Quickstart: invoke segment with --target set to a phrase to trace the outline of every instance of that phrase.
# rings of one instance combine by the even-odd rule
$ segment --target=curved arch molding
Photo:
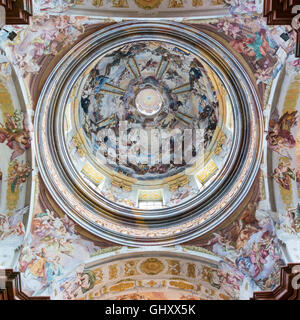
[[[212,295],[214,299],[221,300],[226,300],[235,299],[239,293],[239,287],[236,282],[230,285],[224,285],[222,280],[227,274],[221,270],[222,259],[207,253],[190,254],[186,252],[175,252],[171,250],[162,249],[158,251],[149,250],[143,251],[142,256],[140,252],[120,253],[116,255],[101,257],[101,256],[93,258],[86,262],[84,266],[77,267],[76,271],[61,279],[53,284],[53,300],[62,299],[95,300],[141,299],[146,300],[161,299],[210,299]],[[77,280],[81,278],[81,282]],[[83,284],[78,286],[78,283]]]
[[[35,123],[37,154],[37,161],[43,181],[57,203],[64,212],[84,228],[98,236],[117,243],[134,246],[143,245],[168,245],[181,243],[206,234],[228,219],[243,200],[251,187],[259,169],[262,150],[262,135],[263,119],[258,95],[249,75],[231,51],[211,36],[190,26],[172,22],[126,22],[112,25],[100,30],[85,38],[63,57],[53,70],[44,86],[39,99],[35,116]],[[63,138],[64,109],[75,83],[93,64],[102,55],[120,45],[145,40],[163,41],[174,44],[186,49],[204,61],[216,74],[226,89],[232,108],[234,126],[231,149],[227,161],[217,178],[205,190],[189,201],[177,207],[158,210],[148,213],[141,210],[134,210],[113,204],[109,204],[95,194],[76,174],[68,159],[66,143]]]

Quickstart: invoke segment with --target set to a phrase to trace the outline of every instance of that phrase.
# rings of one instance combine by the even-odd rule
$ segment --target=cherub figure
[[[269,132],[266,138],[268,142],[268,147],[274,151],[280,153],[281,148],[292,148],[296,145],[296,141],[291,133],[291,128],[295,126],[297,122],[297,111],[291,112],[290,114],[287,110],[278,120],[276,118],[270,121],[270,127]]]
[[[6,144],[9,148],[13,150],[13,152],[10,159],[11,161],[23,154],[26,150],[30,148],[31,144],[31,140],[30,133],[26,125],[25,117],[23,117],[23,122],[20,112],[15,112],[13,115],[5,114],[6,118],[6,121],[5,125],[0,123],[0,143],[6,142]]]
[[[71,300],[75,299],[83,293],[84,293],[93,288],[96,279],[95,278],[95,274],[90,270],[85,270],[82,272],[77,271],[75,277],[76,278],[72,278],[61,285],[60,289],[63,291],[63,295],[64,299]]]
[[[10,174],[7,180],[10,185],[11,185],[11,192],[13,193],[18,186],[25,182],[26,182],[26,180],[30,175],[32,170],[30,166],[26,163],[20,163],[16,161],[15,161],[13,165],[13,170]]]
[[[25,233],[25,228],[22,222],[20,221],[14,225],[12,226],[8,217],[8,216],[0,214],[0,240],[3,240],[13,235],[18,236],[24,235]]]
[[[274,171],[273,175],[272,176],[279,185],[283,188],[287,190],[290,190],[290,185],[291,179],[295,180],[295,175],[294,171],[290,168],[290,162],[288,161],[281,160],[278,165],[278,166]]]

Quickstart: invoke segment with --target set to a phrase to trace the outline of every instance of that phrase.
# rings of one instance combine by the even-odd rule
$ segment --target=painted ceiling
[[[77,0],[51,1],[47,0],[45,1],[36,1],[35,8],[37,12],[48,12],[57,13],[66,12],[69,14],[82,15],[94,17],[141,18],[166,18],[198,16],[216,16],[228,14],[229,10],[228,2],[221,0],[194,0],[190,1],[184,0]]]
[[[190,239],[215,227],[219,222],[233,213],[235,207],[244,200],[259,168],[257,160],[261,157],[262,139],[262,115],[259,100],[245,70],[224,46],[207,35],[192,27],[170,22],[124,22],[117,25],[107,26],[81,42],[74,49],[77,55],[69,54],[56,66],[40,96],[36,110],[35,129],[38,134],[37,160],[43,181],[63,210],[85,228],[97,235],[128,244],[165,244]],[[183,36],[182,28],[186,29],[189,37]],[[125,44],[120,48],[120,40]]]
[[[162,200],[164,205],[169,207],[187,200],[204,189],[210,183],[209,179],[204,180],[202,171],[208,164],[214,166],[210,179],[220,171],[227,158],[226,153],[230,150],[233,128],[232,110],[224,86],[208,65],[198,59],[194,54],[177,46],[158,41],[146,41],[124,45],[106,53],[92,68],[87,76],[80,77],[76,85],[66,112],[65,138],[68,142],[71,155],[74,164],[85,179],[93,180],[103,196],[128,206],[137,207],[139,200]],[[171,184],[177,178],[182,180],[183,192],[179,192]],[[121,184],[126,184],[127,188],[123,187],[123,194],[118,187],[115,176]],[[127,159],[122,161],[124,145],[127,149]],[[184,133],[190,130],[190,138],[183,139]],[[77,115],[73,116],[74,105],[78,105]],[[222,134],[222,146],[216,142]],[[183,156],[190,151],[190,158]]]
[[[31,295],[49,295],[55,299],[96,299],[108,288],[113,290],[104,294],[106,298],[129,298],[146,299],[154,297],[184,299],[211,299],[210,289],[222,298],[237,299],[249,299],[254,291],[274,289],[278,285],[280,266],[287,263],[300,261],[299,244],[300,227],[299,192],[300,188],[299,139],[299,84],[300,60],[294,57],[295,34],[289,26],[268,26],[261,14],[262,1],[246,0],[223,1],[138,1],[103,1],[94,2],[52,1],[35,1],[35,15],[30,26],[7,26],[7,30],[15,30],[18,35],[14,41],[7,40],[5,31],[0,31],[0,96],[0,267],[12,267],[21,271],[24,290]],[[110,24],[126,18],[158,16],[160,15],[178,21],[191,23],[233,50],[235,56],[250,76],[258,92],[263,120],[262,155],[257,176],[241,203],[234,209],[230,221],[226,219],[204,237],[200,236],[177,244],[171,241],[167,247],[156,247],[157,253],[151,253],[153,260],[141,259],[147,249],[143,247],[134,248],[105,236],[99,237],[67,215],[63,207],[56,202],[41,178],[40,166],[36,162],[37,150],[42,147],[36,143],[37,132],[32,129],[37,103],[44,83],[57,63],[83,39],[98,31],[101,24]],[[140,89],[133,59],[128,67],[131,44],[115,45],[80,71],[70,87],[70,96],[63,116],[66,129],[61,136],[68,142],[68,152],[76,175],[83,180],[89,191],[87,203],[92,195],[121,206],[124,211],[134,208],[137,204],[128,196],[131,191],[119,187],[120,180],[115,179],[116,185],[111,185],[114,165],[99,165],[99,158],[94,153],[100,149],[93,125],[115,113],[116,105],[120,106],[121,114],[125,116],[126,107],[134,113],[126,115],[141,129],[147,118],[147,112],[154,113],[154,118],[159,116],[168,97],[163,92],[189,82],[195,54],[183,46],[153,41],[132,54],[142,77],[151,79],[150,100],[157,103],[148,105],[147,92]],[[195,68],[201,71],[201,80],[193,83],[199,93],[204,93],[213,111],[213,118],[219,125],[223,119],[218,91],[211,79],[211,66],[196,54]],[[191,99],[196,103],[192,113],[196,125],[207,129],[212,115],[201,119],[205,107],[202,97],[176,93],[170,102],[179,100],[178,109],[188,113]],[[203,291],[194,290],[193,267],[187,266],[194,263],[185,259],[191,254],[200,259],[218,259],[217,267],[198,266],[194,269],[203,285]],[[135,179],[137,184],[154,181],[149,172],[126,166],[118,173],[128,180]],[[163,47],[173,74],[165,73],[159,81],[153,81],[164,54],[156,55],[155,50]],[[104,91],[108,84],[120,88],[129,94],[127,105],[116,95]],[[187,185],[173,191],[174,199],[172,206],[181,205],[176,201],[196,186]],[[181,166],[175,169],[155,173],[155,180],[163,180],[167,175],[180,174]],[[161,197],[160,188],[154,188],[153,198],[149,197],[149,190],[139,193],[150,201]],[[172,271],[185,277],[181,283],[170,282]],[[187,20],[191,10],[198,10],[197,19]],[[118,256],[128,254],[125,264],[118,263]],[[100,76],[110,78],[100,89]],[[131,283],[122,276],[131,272],[133,276]],[[94,166],[83,169],[87,157]],[[162,250],[168,251],[168,258],[159,259]],[[157,276],[142,273],[157,268]],[[100,174],[93,172],[94,181],[87,177],[96,167]],[[184,122],[178,121],[172,124],[184,128]],[[107,257],[114,257],[116,262],[107,263]],[[182,61],[182,68],[175,64],[177,59]],[[55,178],[60,175],[54,170],[50,173]],[[112,102],[112,108],[107,108],[105,102]],[[144,283],[139,282],[138,276],[144,276]],[[233,124],[229,121],[225,125],[230,129]],[[81,202],[74,202],[73,207],[80,206]],[[79,148],[78,141],[83,143],[84,148]],[[111,183],[101,185],[103,179]],[[124,284],[114,287],[119,280]],[[169,294],[164,293],[167,284]],[[131,210],[130,214],[135,215],[137,211]],[[177,288],[184,285],[185,291]]]

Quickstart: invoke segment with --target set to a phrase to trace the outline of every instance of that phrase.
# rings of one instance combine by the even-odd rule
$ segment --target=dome
[[[187,201],[201,192],[216,178],[224,165],[230,152],[234,127],[230,102],[226,90],[218,77],[208,65],[188,50],[164,41],[139,41],[114,48],[99,58],[93,65],[92,69],[83,76],[79,78],[73,89],[65,114],[66,123],[64,128],[65,138],[72,163],[82,178],[101,197],[127,207],[137,208],[144,206],[145,211],[160,208],[170,208]],[[211,174],[204,176],[204,169],[211,166]]]
[[[231,52],[210,36],[192,27],[170,22],[127,22],[102,29],[81,42],[57,66],[44,87],[37,109],[36,126],[38,133],[38,162],[44,181],[58,203],[75,220],[90,231],[114,241],[129,244],[168,244],[171,238],[173,242],[185,241],[210,230],[229,216],[246,195],[257,173],[257,160],[260,156],[261,115],[255,90],[245,70]],[[182,36],[181,28],[187,32]]]

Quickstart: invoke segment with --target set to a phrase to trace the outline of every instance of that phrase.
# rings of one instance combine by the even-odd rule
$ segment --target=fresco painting
[[[31,233],[27,239],[27,243],[22,248],[18,263],[18,268],[24,275],[22,279],[24,289],[28,294],[49,295],[49,287],[56,278],[72,270],[84,261],[93,253],[99,249],[93,242],[82,239],[76,232],[74,228],[74,223],[66,217],[60,218],[57,214],[46,209],[45,212],[37,213],[32,220]]]
[[[109,54],[91,72],[84,87],[81,99],[83,129],[90,141],[94,154],[98,153],[107,158],[110,153],[117,149],[110,140],[104,141],[98,133],[101,129],[113,129],[118,139],[119,125],[120,121],[128,121],[129,139],[130,148],[128,156],[130,160],[128,167],[119,164],[114,170],[135,178],[142,175],[144,179],[150,178],[154,179],[159,175],[163,177],[180,172],[184,164],[178,165],[172,161],[170,165],[161,164],[157,165],[144,165],[143,159],[138,159],[138,129],[151,126],[152,129],[162,128],[170,131],[179,128],[205,128],[204,137],[204,147],[208,148],[219,121],[218,100],[214,92],[213,84],[209,82],[206,69],[191,54],[185,53],[175,46],[152,42],[146,43],[142,42],[127,46]],[[169,108],[160,112],[151,124],[142,114],[136,112],[134,99],[137,91],[141,90],[140,85],[142,81],[144,87],[158,88],[167,104],[169,104]],[[126,66],[127,61],[137,61],[137,72],[141,72],[141,76],[131,80],[130,72]],[[157,75],[158,66],[163,61],[170,61],[164,75]],[[176,95],[176,88],[185,85],[189,88],[184,93]],[[121,97],[117,91],[126,90],[127,85],[129,89]],[[117,105],[119,109],[108,108],[108,106]],[[171,144],[171,154],[174,154],[174,144]],[[156,157],[161,157],[161,149]],[[115,88],[109,91],[112,84]],[[190,55],[189,60],[185,55]],[[118,157],[115,162],[119,163]],[[202,95],[197,94],[202,91]]]
[[[178,300],[183,299],[198,299],[205,300],[212,294],[215,299],[222,300],[236,299],[238,295],[239,283],[241,279],[238,273],[232,278],[222,265],[220,268],[210,266],[200,263],[201,259],[197,262],[183,258],[179,260],[176,256],[177,253],[175,248],[170,248],[169,257],[173,255],[173,257],[168,259],[164,257],[165,253],[161,251],[158,257],[154,256],[150,258],[131,258],[123,259],[122,263],[109,262],[91,268],[80,266],[74,272],[63,278],[58,279],[54,284],[54,299],[73,299],[82,300],[89,299],[93,300],[102,299],[124,299],[133,298],[136,292],[135,299],[162,297],[164,301],[173,297]],[[130,248],[124,251],[130,257]],[[154,295],[150,294],[155,290],[157,293]]]
[[[266,110],[270,119],[265,138],[265,152],[270,152],[274,167],[266,173],[280,202],[275,209],[279,212],[278,219],[274,221],[269,213],[271,207],[264,207],[263,196],[256,194],[233,224],[214,233],[208,241],[201,241],[190,250],[206,249],[224,260],[229,271],[213,275],[203,272],[215,289],[226,283],[230,288],[229,292],[224,294],[223,299],[236,299],[243,295],[243,284],[247,280],[252,290],[272,290],[279,282],[279,269],[284,263],[279,240],[291,246],[299,241],[300,225],[299,192],[300,188],[299,131],[299,103],[291,108],[282,103],[278,108]],[[26,240],[22,247],[17,266],[22,273],[24,290],[31,295],[50,295],[53,284],[57,282],[63,285],[61,289],[65,299],[77,298],[91,290],[102,273],[94,274],[83,268],[84,263],[102,247],[77,233],[74,222],[45,207],[38,200]],[[300,59],[294,59],[295,33],[288,27],[269,27],[261,16],[262,0],[226,0],[222,1],[211,1],[213,5],[229,6],[232,16],[205,23],[221,35],[233,49],[243,57],[253,71],[258,85],[262,90],[262,100],[267,101],[270,87],[287,63],[288,70],[300,74]],[[29,211],[23,194],[31,177],[33,168],[28,158],[31,148],[32,139],[26,115],[20,108],[15,108],[3,80],[1,81],[0,130],[0,249],[5,247],[14,248],[21,244],[26,231],[23,219]],[[36,1],[36,8],[40,15],[33,18],[31,26],[14,27],[19,36],[12,42],[4,41],[0,43],[10,61],[1,64],[1,79],[10,78],[10,62],[29,86],[30,81],[42,68],[44,56],[54,56],[67,46],[71,46],[85,31],[90,21],[87,17],[57,15],[53,14],[65,12],[74,6],[83,5],[85,1]],[[152,73],[160,62],[152,52],[156,50],[167,50],[158,44],[145,48],[141,46],[128,47],[112,54],[107,63],[92,70],[87,82],[93,87],[92,92],[86,90],[81,98],[81,106],[88,125],[83,128],[86,135],[92,137],[91,123],[111,116],[110,112],[100,107],[103,100],[117,99],[103,96],[100,91],[108,77],[117,87],[127,78],[128,72],[120,62],[124,56],[134,55],[147,58],[147,64],[138,66],[146,73]],[[168,294],[152,289],[135,293],[115,294],[116,299],[174,299],[191,300],[204,298],[197,294],[175,291]],[[201,65],[191,59],[189,66],[182,66],[179,61],[182,54],[168,47],[178,63],[166,72],[166,81],[182,84],[180,72],[184,68],[197,70],[189,80],[191,85],[198,85],[197,73],[203,72]],[[198,114],[207,122],[212,118],[212,128],[218,119],[218,107],[214,97],[207,97],[209,108],[201,104],[203,97],[199,97]],[[107,188],[102,191],[106,197],[134,208],[135,202],[124,193],[118,198],[119,189]],[[145,10],[161,7],[161,1],[135,1],[135,6]],[[174,201],[192,191],[193,186],[187,184],[176,191],[181,194],[170,201]],[[151,168],[130,168],[130,175],[148,175]],[[169,8],[180,8],[185,5],[185,1],[166,1]],[[128,1],[114,1],[115,7],[128,9]],[[152,168],[154,174],[163,174],[171,168]],[[94,7],[103,7],[108,3],[104,0],[91,2]],[[193,7],[203,7],[204,1],[192,1]],[[0,250],[0,266],[7,264]],[[165,120],[165,126],[173,126],[174,122]],[[127,120],[135,119],[134,115],[127,113]],[[299,189],[296,197],[293,189],[294,185]],[[34,198],[38,199],[41,191],[37,190]],[[289,39],[284,41],[282,34],[287,34]],[[181,108],[181,104],[175,104],[173,108]],[[293,101],[298,101],[294,96]]]
[[[31,148],[31,134],[27,124],[27,118],[26,114],[21,108],[15,88],[11,66],[5,54],[2,54],[0,65],[0,158],[0,266],[9,266],[15,258],[15,251],[23,241],[25,233],[25,225],[28,215],[29,208],[28,205],[27,189],[30,190],[31,166],[30,158]]]

